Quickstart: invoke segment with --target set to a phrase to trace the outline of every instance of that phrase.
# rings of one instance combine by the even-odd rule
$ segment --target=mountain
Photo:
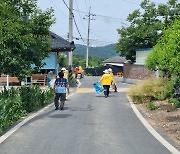
[[[89,55],[93,56],[102,57],[106,57],[108,58],[113,57],[118,55],[120,54],[116,53],[115,49],[114,51],[115,44],[111,44],[109,45],[98,47],[89,47]],[[75,44],[76,48],[73,52],[74,56],[76,54],[78,54],[86,56],[87,47],[85,45],[77,44],[76,45]]]

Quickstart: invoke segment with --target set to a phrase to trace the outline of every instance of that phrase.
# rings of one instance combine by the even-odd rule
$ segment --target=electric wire
[[[113,43],[113,42],[100,36],[96,34],[96,33],[91,30],[91,34],[92,33],[96,36],[106,41],[107,42]]]
[[[86,29],[84,24],[82,20],[82,18],[80,12],[78,12],[80,19],[84,29]],[[77,1],[78,0],[75,0],[77,8],[79,11],[79,7]]]
[[[64,0],[63,1],[63,2],[68,9],[72,14],[73,16],[73,20],[75,24],[77,30],[80,36],[80,37],[85,44],[85,41],[83,39],[78,27],[73,13],[68,6]]]
[[[96,14],[92,13],[94,14],[91,13],[91,15],[96,16],[107,18],[118,20],[125,21],[127,20],[123,19],[115,17],[106,16],[104,15]],[[72,10],[86,14],[88,14],[88,12],[78,10],[74,9]]]
[[[65,16],[67,17],[67,15],[59,9],[53,1],[54,0],[51,0],[52,4]]]

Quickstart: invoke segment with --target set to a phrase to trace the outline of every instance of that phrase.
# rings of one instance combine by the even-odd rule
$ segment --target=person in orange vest
[[[109,90],[110,86],[113,81],[113,79],[111,75],[109,73],[108,69],[107,69],[103,71],[104,73],[99,81],[102,85],[104,89],[104,94],[106,99],[109,95]]]
[[[75,75],[75,78],[77,78],[79,70],[78,67],[75,67],[74,71]]]

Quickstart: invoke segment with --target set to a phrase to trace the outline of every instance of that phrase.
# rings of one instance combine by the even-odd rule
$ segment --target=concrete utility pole
[[[69,39],[68,37],[70,44],[73,40],[73,0],[69,0]],[[72,70],[72,51],[70,51],[69,54],[69,65]]]
[[[86,59],[86,69],[88,66],[88,61],[89,47],[89,40],[90,26],[90,15],[91,17],[90,12],[90,8],[89,8],[88,21],[88,29],[87,42],[87,46]]]

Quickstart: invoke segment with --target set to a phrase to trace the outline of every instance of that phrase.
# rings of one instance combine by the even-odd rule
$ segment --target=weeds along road
[[[125,92],[128,87],[128,85],[118,82],[117,84],[119,91],[118,93],[111,92],[109,97],[105,98],[103,94],[99,95],[96,94],[93,88],[93,83],[99,80],[100,77],[86,77],[80,80],[82,84],[73,95],[67,100],[63,111],[58,110],[54,110],[54,106],[51,106],[34,118],[29,121],[9,137],[2,143],[0,145],[0,154],[170,154],[170,152],[159,142],[154,138],[139,120],[134,113],[129,103]]]

